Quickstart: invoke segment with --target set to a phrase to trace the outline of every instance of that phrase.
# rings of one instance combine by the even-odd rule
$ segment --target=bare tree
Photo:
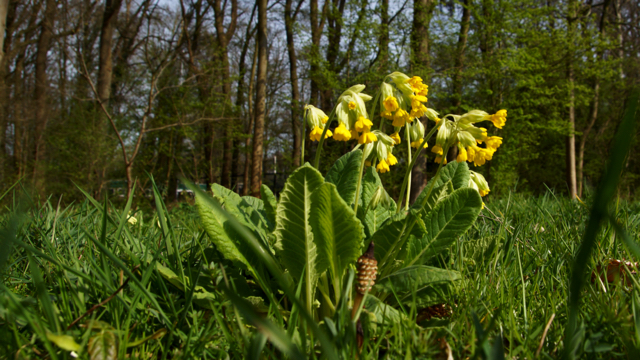
[[[429,27],[435,5],[435,0],[414,0],[414,12],[411,36],[411,65],[413,73],[422,76],[427,84],[429,75],[430,63],[430,58]],[[406,201],[414,201],[423,189],[427,182],[426,167],[426,156],[419,158],[412,172],[410,198]],[[425,125],[428,125],[428,121],[424,120]],[[415,121],[422,121],[420,118]],[[408,141],[404,138],[403,141]]]
[[[254,113],[255,117],[255,121],[253,141],[252,168],[252,178],[251,185],[252,195],[260,197],[260,188],[262,184],[263,143],[266,106],[266,92],[267,70],[268,53],[267,34],[267,0],[257,0],[258,4],[258,28],[257,32],[258,52],[257,79],[255,109]]]
[[[221,0],[208,0],[214,11],[214,15],[216,31],[216,38],[220,63],[220,71],[223,93],[226,102],[230,101],[231,91],[231,87],[229,63],[228,48],[229,43],[235,31],[237,22],[238,12],[237,0],[231,0],[231,6],[230,21],[225,31],[224,21],[226,12]],[[233,141],[234,123],[230,121],[225,124],[223,150],[223,166],[220,184],[226,187],[230,187],[231,171],[233,160]],[[226,5],[226,0],[223,4]]]
[[[286,0],[284,13],[285,19],[285,28],[287,43],[287,48],[289,60],[289,71],[291,87],[291,116],[293,139],[293,150],[292,152],[293,166],[297,167],[301,165],[301,141],[305,134],[301,134],[301,116],[300,95],[298,79],[298,71],[296,51],[295,47],[294,30],[293,28],[296,21],[297,15],[304,0],[299,0],[295,9],[292,9],[293,0]]]
[[[33,183],[37,191],[44,196],[45,165],[43,160],[46,152],[44,134],[49,119],[48,108],[48,85],[47,66],[48,60],[47,56],[50,48],[53,37],[53,28],[55,20],[57,5],[56,0],[46,0],[45,11],[41,26],[40,36],[38,40],[35,67],[35,90],[34,94],[35,106],[35,145],[33,161]]]

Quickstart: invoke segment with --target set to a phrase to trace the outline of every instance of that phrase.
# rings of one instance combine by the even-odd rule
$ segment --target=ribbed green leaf
[[[407,214],[403,212],[391,216],[372,236],[370,241],[374,241],[375,256],[379,263],[380,273],[384,273],[388,269],[394,266],[395,260],[403,260],[397,257],[392,254],[397,254],[401,252],[403,244],[401,243],[410,235],[406,232],[409,230],[410,217],[416,216],[412,213]],[[420,224],[416,223],[411,230],[411,234],[417,237],[423,237],[424,233]]]
[[[363,227],[353,211],[340,196],[334,184],[324,183],[311,195],[311,205],[310,222],[314,235],[314,240],[317,245],[319,268],[329,268],[333,279],[342,279],[344,272],[350,264],[354,263],[362,252]]]
[[[371,237],[390,216],[396,213],[396,205],[394,201],[390,201],[390,207],[379,205],[375,210],[367,209],[373,196],[379,187],[383,187],[378,174],[373,167],[368,167],[364,173],[362,181],[362,194],[358,209],[358,218],[361,219],[365,227],[365,233],[367,237]]]
[[[327,268],[320,267],[324,264],[319,262],[317,249],[309,221],[311,210],[311,194],[325,182],[318,170],[306,164],[292,173],[285,184],[277,209],[275,234],[277,239],[276,248],[280,249],[280,256],[285,267],[293,277],[296,282],[304,275],[304,285],[307,310],[311,313],[314,291],[319,274]]]
[[[365,309],[369,312],[374,314],[376,318],[376,323],[379,325],[383,324],[388,325],[400,322],[404,317],[402,313],[390,306],[386,304],[379,299],[372,295],[368,294],[365,299]]]
[[[349,205],[353,204],[355,200],[356,190],[361,162],[362,160],[362,151],[359,148],[346,154],[337,160],[328,172],[325,178],[326,182],[334,184],[343,200]]]
[[[445,295],[449,293],[452,283],[461,279],[460,272],[422,265],[416,265],[403,268],[380,280],[376,286],[377,291],[389,293],[394,293],[398,296],[397,300],[401,302],[410,302],[415,301],[417,306],[429,306],[446,300]],[[395,296],[389,300],[396,300]]]
[[[220,203],[225,210],[250,229],[260,239],[262,239],[265,245],[267,242],[267,236],[270,231],[265,217],[252,205],[255,201],[250,199],[251,203],[236,193],[218,184],[212,184],[211,189],[214,196]],[[264,208],[263,204],[256,206]]]
[[[212,199],[208,200],[203,198],[207,194],[196,193],[196,205],[204,227],[211,240],[216,246],[217,249],[227,260],[240,262],[249,269],[252,269],[252,265],[247,260],[247,255],[250,255],[249,249],[245,248],[233,230],[227,224],[228,220],[226,215],[221,208],[215,207],[210,205],[209,201],[216,201]]]
[[[441,173],[433,186],[434,190],[451,181],[454,190],[468,187],[470,179],[470,174],[468,166],[465,162],[458,163],[457,160],[449,163],[441,169]],[[418,197],[412,206],[415,208],[420,207],[423,200],[431,186],[433,180],[430,180]]]
[[[273,226],[270,229],[272,232],[275,228],[277,203],[277,201],[273,193],[269,187],[263,184],[260,189],[262,199],[264,202],[264,207],[267,221]]]
[[[103,330],[94,336],[89,340],[88,347],[89,358],[92,360],[106,360],[117,359],[117,338],[112,331]]]
[[[247,214],[254,225],[263,231],[267,233],[271,232],[275,227],[275,222],[271,222],[265,208],[265,203],[260,199],[255,197],[249,196],[243,196],[240,205],[239,203],[240,208],[244,210]],[[251,206],[251,209],[248,209],[247,206]]]
[[[407,256],[406,262],[408,266],[416,264],[422,264],[427,260],[450,247],[456,238],[468,230],[472,225],[476,219],[481,209],[482,203],[480,196],[476,190],[472,188],[463,188],[455,191],[443,200],[439,202],[433,210],[425,217],[424,222],[427,233],[424,237],[416,237],[415,241],[409,243],[411,257]]]

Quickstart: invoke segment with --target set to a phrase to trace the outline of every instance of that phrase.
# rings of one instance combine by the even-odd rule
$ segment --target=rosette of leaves
[[[462,279],[458,272],[437,267],[434,258],[448,250],[457,239],[472,226],[481,209],[482,201],[477,191],[469,186],[470,175],[466,163],[452,162],[442,168],[439,175],[427,185],[409,211],[397,211],[394,201],[379,201],[388,197],[375,170],[371,166],[364,171],[361,188],[356,189],[363,152],[357,148],[337,160],[325,177],[308,163],[300,167],[289,176],[279,201],[265,185],[261,190],[261,199],[240,196],[217,185],[212,185],[213,197],[219,201],[223,209],[240,221],[260,242],[261,250],[273,259],[290,278],[307,310],[318,318],[332,315],[340,299],[347,270],[353,267],[358,257],[371,240],[375,242],[375,256],[379,263],[378,282],[368,295],[365,307],[379,322],[398,321],[398,307],[411,302],[420,308],[447,301],[451,294],[454,282]],[[222,210],[211,207],[199,194],[196,200],[203,224],[213,244],[226,259],[231,261],[262,287],[265,293],[277,293],[272,289],[273,283],[252,251],[217,212]],[[353,212],[356,191],[360,191],[357,213]]]

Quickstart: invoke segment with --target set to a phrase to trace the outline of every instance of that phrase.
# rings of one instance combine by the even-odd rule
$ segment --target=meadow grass
[[[271,344],[255,347],[266,340],[238,312],[222,289],[242,274],[218,254],[205,233],[193,207],[184,202],[169,212],[160,200],[156,211],[132,211],[139,223],[132,225],[127,220],[128,206],[88,200],[61,209],[52,200],[39,207],[28,203],[7,207],[2,218],[2,290],[0,296],[0,358],[71,358],[71,353],[54,334],[71,336],[82,348],[76,352],[80,358],[98,358],[100,349],[108,349],[117,358],[249,358],[254,349],[263,349],[262,356],[278,358],[283,355]],[[550,191],[543,196],[535,197],[513,194],[488,202],[476,224],[444,255],[436,260],[438,266],[460,271],[463,275],[445,308],[450,308],[450,316],[425,318],[426,309],[401,308],[406,317],[398,324],[379,324],[375,335],[368,331],[362,358],[445,358],[448,350],[456,358],[505,358],[526,359],[559,357],[566,344],[564,337],[568,314],[569,280],[572,262],[580,245],[589,213],[587,204],[558,197]],[[640,343],[640,322],[637,274],[620,280],[590,277],[582,291],[576,356],[583,358],[634,358]],[[604,224],[597,236],[596,248],[587,267],[591,270],[604,270],[611,259],[632,259],[609,224]],[[611,208],[633,239],[640,228],[640,204],[618,201]],[[265,316],[273,315],[268,308],[261,310]],[[320,350],[306,353],[313,358]]]

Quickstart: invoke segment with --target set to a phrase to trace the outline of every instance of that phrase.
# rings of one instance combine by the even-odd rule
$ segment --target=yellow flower
[[[380,163],[376,166],[376,170],[381,173],[385,173],[389,171],[390,170],[389,165],[384,159],[379,162]]]
[[[357,104],[355,103],[357,102],[352,101],[351,100],[348,104],[349,109],[352,110],[356,109]]]
[[[321,128],[318,126],[317,126],[311,131],[310,136],[310,140],[315,141],[319,141],[321,137],[323,130],[323,128]],[[326,138],[332,137],[333,134],[332,134],[331,130],[327,129],[326,136]]]
[[[489,185],[483,175],[473,171],[470,171],[470,179],[469,186],[477,190],[482,197],[486,196],[490,191]]]
[[[506,122],[507,112],[508,111],[504,109],[500,110],[496,113],[490,116],[490,120],[497,128],[502,129]]]
[[[335,132],[334,137],[333,135],[334,140],[341,141],[346,141],[350,140],[352,136],[350,131],[346,129],[345,125],[341,123],[335,130]]]
[[[355,139],[359,138],[360,134],[354,129],[352,129],[350,130],[351,138],[354,139]]]
[[[388,165],[392,166],[396,164],[397,164],[397,158],[391,153],[389,153],[387,158],[386,160],[388,164]]]
[[[306,105],[304,110],[307,110],[307,123],[309,128],[313,128],[325,123],[328,119],[328,117],[322,110],[311,105]]]
[[[473,161],[474,165],[477,166],[481,166],[485,164],[487,160],[491,160],[492,158],[493,152],[489,150],[475,147],[477,148],[473,149],[475,150],[474,157],[473,155],[473,160],[467,160],[469,161]]]
[[[393,120],[393,113],[390,111],[382,111],[380,115],[382,117],[389,119],[389,120]]]
[[[435,153],[439,155],[443,155],[443,150],[441,146],[436,144],[436,146],[435,144],[431,150],[431,152]]]
[[[389,96],[384,100],[383,104],[386,110],[390,112],[396,111],[397,110],[399,106],[398,105],[397,99],[393,96]]]
[[[358,140],[358,143],[361,144],[366,144],[371,143],[377,141],[377,136],[371,132],[363,132],[360,136]]]
[[[456,159],[457,162],[463,162],[467,161],[468,158],[466,149],[463,147],[459,146],[459,150],[458,155]]]
[[[395,127],[401,127],[405,125],[407,123],[412,121],[412,120],[409,116],[409,115],[404,109],[400,108],[396,111],[396,112],[393,118],[393,123],[391,124]]]
[[[437,156],[436,155],[435,161],[436,163],[440,163],[443,159],[443,156],[439,156],[441,155]],[[447,163],[447,161],[445,157],[444,159],[444,165],[448,164]]]
[[[411,101],[411,106],[413,107],[417,107],[428,101],[427,97],[422,95],[415,95],[410,97]]]
[[[502,137],[492,136],[487,138],[486,138],[485,142],[488,149],[492,149],[494,152],[502,143]]]
[[[407,80],[407,81],[410,85],[412,89],[417,95],[426,96],[428,93],[428,86],[424,84],[422,78],[418,77],[419,76],[415,76]]]
[[[423,140],[422,138],[415,141],[411,142],[411,147],[416,148],[418,148],[422,143],[424,139]],[[428,147],[428,144],[426,142],[423,147],[426,148]]]
[[[401,139],[398,133],[399,132],[394,132],[390,137],[393,139],[395,144],[397,145],[401,143]]]
[[[468,149],[467,147],[467,161],[469,162],[473,162],[475,155],[475,151],[473,147],[469,147]]]
[[[369,131],[371,127],[373,124],[370,120],[360,116],[358,120],[357,120],[355,124],[355,128],[358,132]]]

